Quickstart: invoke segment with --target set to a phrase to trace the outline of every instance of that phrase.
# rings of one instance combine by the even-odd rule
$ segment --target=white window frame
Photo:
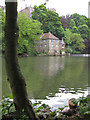
[[[57,47],[58,47],[57,43],[56,46]]]

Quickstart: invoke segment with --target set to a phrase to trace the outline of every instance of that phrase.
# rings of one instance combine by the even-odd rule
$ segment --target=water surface
[[[87,92],[88,86],[88,57],[76,56],[61,56],[63,57],[57,56],[58,57],[50,56],[51,57],[47,56],[42,57],[31,57],[19,58],[20,65],[23,73],[25,77],[27,85],[27,87],[29,98],[41,101],[43,101],[43,103],[47,103],[48,104],[52,107],[57,108],[57,107],[61,107],[68,104],[68,100],[73,97],[76,98],[80,97],[81,96],[87,96],[88,94],[88,90]],[[5,62],[3,57],[3,70],[2,68],[3,76],[2,74],[3,78],[2,85],[3,83],[3,93],[2,91],[3,96],[6,96],[11,93],[10,90],[9,85],[6,79],[7,79],[5,69]]]

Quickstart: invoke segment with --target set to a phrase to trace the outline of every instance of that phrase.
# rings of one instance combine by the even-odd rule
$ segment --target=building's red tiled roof
[[[43,40],[44,39],[60,39],[54,36],[54,35],[49,32],[50,33],[45,33],[41,35],[41,39]]]

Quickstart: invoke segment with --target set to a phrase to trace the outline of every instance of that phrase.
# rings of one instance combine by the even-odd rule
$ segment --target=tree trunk
[[[27,93],[25,80],[21,72],[18,62],[17,47],[18,35],[17,18],[17,2],[6,2],[6,16],[5,33],[5,58],[6,68],[8,79],[10,83],[10,85],[12,92],[15,105],[17,111],[21,112],[23,108],[24,110],[28,115],[30,119],[31,120],[38,120],[38,118],[36,116],[32,106],[29,101]]]

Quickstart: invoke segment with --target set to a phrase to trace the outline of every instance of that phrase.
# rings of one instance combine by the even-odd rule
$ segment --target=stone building
[[[42,35],[41,36],[41,40],[40,41],[36,41],[37,46],[36,47],[38,53],[43,53],[41,52],[45,53],[48,53],[50,55],[60,55],[60,50],[65,48],[65,44],[63,40],[58,40],[60,39],[54,36],[54,35],[49,32],[50,33],[45,33]]]
[[[31,5],[28,7],[26,7],[19,12],[25,13],[28,17],[32,17],[32,14],[31,14],[34,10],[33,6],[32,8],[31,6]]]
[[[25,13],[28,17],[32,17],[32,14],[31,14],[34,10],[34,9],[31,5],[29,6],[27,8],[27,6],[23,9],[21,8],[20,12]],[[56,9],[54,8],[47,8],[48,11],[51,11],[49,10],[56,12]]]
[[[47,8],[48,11],[52,11],[56,12],[56,9],[54,8]]]

